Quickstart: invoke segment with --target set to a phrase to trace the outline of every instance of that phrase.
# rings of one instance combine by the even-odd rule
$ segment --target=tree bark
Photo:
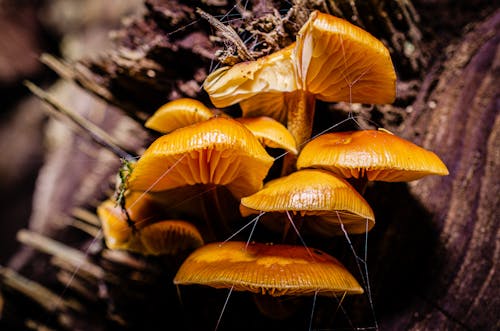
[[[426,178],[406,186],[376,185],[371,193],[373,199],[379,201],[375,205],[378,223],[373,232],[371,262],[377,266],[372,273],[377,294],[375,301],[379,310],[382,329],[395,330],[491,330],[499,327],[498,314],[500,303],[495,289],[499,287],[498,264],[500,238],[498,224],[499,214],[495,206],[499,204],[500,181],[496,172],[500,163],[499,146],[498,88],[499,40],[497,33],[500,20],[499,11],[478,24],[458,42],[447,47],[445,61],[435,63],[430,69],[410,113],[398,130],[403,136],[436,152],[449,167],[450,175],[442,178]]]

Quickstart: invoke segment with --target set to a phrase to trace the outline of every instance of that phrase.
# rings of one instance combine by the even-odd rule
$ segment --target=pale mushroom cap
[[[308,20],[298,33],[297,41],[286,48],[267,56],[255,60],[237,64],[232,67],[224,67],[207,76],[204,87],[216,107],[226,107],[240,102],[244,116],[256,116],[263,115],[270,116],[283,123],[287,115],[286,107],[288,99],[293,99],[298,90],[304,91],[318,99],[329,102],[339,101],[377,104],[394,102],[396,94],[396,75],[388,49],[380,41],[364,30],[342,19],[315,11],[311,14]]]
[[[243,117],[255,117],[263,115],[268,116],[282,123],[285,123],[287,118],[287,113],[285,110],[287,109],[288,97],[294,97],[295,91],[292,92],[263,92],[240,102],[240,108],[241,108]]]
[[[338,294],[360,294],[364,291],[355,279],[338,260],[323,252],[315,249],[307,249],[302,246],[278,245],[269,245],[258,243],[250,243],[247,248],[245,242],[230,242],[222,243],[214,243],[203,246],[191,254],[183,263],[174,279],[174,283],[180,285],[188,285],[193,284],[210,286],[216,288],[232,288],[237,291],[247,291],[275,296],[290,295],[312,295],[316,293],[321,295]]]
[[[267,147],[284,149],[294,154],[298,154],[297,150],[295,140],[289,131],[279,122],[269,117],[262,116],[260,117],[249,117],[237,118],[236,120],[244,125]]]
[[[130,190],[159,192],[189,185],[202,184],[222,185],[227,187],[236,198],[253,193],[262,187],[262,182],[274,160],[266,151],[254,135],[241,124],[234,120],[223,118],[213,118],[207,121],[179,129],[157,139],[145,152],[136,164],[127,184]]]
[[[267,56],[258,59],[254,61],[241,62],[231,67],[224,67],[217,70],[210,74],[206,79],[203,86],[209,95],[212,102],[215,106],[220,108],[229,106],[242,101],[262,92],[287,92],[297,90],[296,79],[290,76],[294,74],[293,60],[291,60],[294,43],[288,47]]]
[[[364,30],[340,18],[314,11],[307,22],[298,33],[296,53],[298,74],[301,88],[315,95],[318,99],[329,102],[340,101],[359,103],[371,103],[376,104],[393,102],[395,98],[395,92],[396,76],[388,49],[380,41]]]
[[[309,168],[319,168],[331,171],[345,178],[359,178],[365,175],[370,181],[385,181],[392,182],[416,180],[427,175],[448,175],[448,169],[437,155],[395,135],[379,130],[365,130],[359,131],[332,133],[322,135],[309,142],[303,149],[297,160],[298,169]]]
[[[167,103],[162,106],[146,121],[145,126],[146,127],[162,133],[167,133],[192,124],[207,120],[215,115],[204,104],[197,100],[188,98],[181,98]]]

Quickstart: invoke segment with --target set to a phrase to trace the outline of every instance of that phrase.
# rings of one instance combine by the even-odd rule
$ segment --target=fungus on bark
[[[295,43],[271,55],[252,61],[239,63],[231,67],[220,68],[209,75],[205,81],[204,86],[215,106],[220,108],[240,103],[245,116],[267,115],[279,120],[287,122],[287,127],[295,138],[299,151],[311,134],[316,99],[329,102],[390,103],[395,99],[395,84],[396,76],[388,50],[381,42],[367,32],[342,19],[315,11],[299,32]]]
[[[322,135],[309,142],[302,150],[297,160],[297,168],[315,168],[324,169],[335,173],[345,178],[365,178],[370,181],[385,181],[389,182],[412,181],[428,175],[448,175],[448,169],[437,155],[395,135],[383,130],[363,130],[357,131],[330,133]]]
[[[160,107],[145,123],[145,127],[163,133],[168,133],[176,129],[207,120],[214,116],[214,114],[211,110],[198,100],[189,98],[181,98],[169,102]]]
[[[341,226],[342,224],[348,233],[363,233],[372,228],[375,223],[374,213],[369,205],[359,193],[346,181],[327,171],[311,169],[307,170],[300,170],[289,175],[271,181],[265,184],[264,188],[253,194],[241,199],[240,212],[244,216],[266,212],[283,214],[287,212],[298,214],[304,219],[301,225],[304,229],[310,229],[313,233],[325,236],[339,235],[343,233]],[[274,218],[270,221],[286,225],[290,223],[285,216],[278,219]],[[275,224],[271,224],[271,228],[276,228]]]
[[[161,255],[165,254],[174,255],[184,251],[192,250],[204,244],[201,235],[197,228],[192,224],[186,221],[180,220],[162,220],[158,209],[154,207],[154,202],[149,198],[139,193],[134,193],[131,198],[129,195],[127,213],[113,201],[109,199],[100,204],[97,209],[97,213],[101,222],[106,246],[111,249],[121,249],[136,252],[145,255]],[[133,227],[128,223],[133,221]]]
[[[274,160],[265,150],[254,135],[241,124],[234,120],[218,117],[176,130],[155,140],[148,148],[136,164],[132,173],[129,178],[127,188],[131,190],[153,192],[166,191],[190,185],[203,184],[224,186],[237,198],[253,193],[262,187],[262,182]]]
[[[217,110],[213,112],[197,100],[188,98],[182,98],[167,103],[158,109],[148,120],[144,126],[162,133],[167,133],[183,127],[205,121],[215,116],[220,116],[229,118],[229,116]],[[297,150],[294,138],[286,128],[280,123],[270,117],[262,116],[258,117],[254,117],[234,118],[252,132],[264,146],[275,148],[280,148],[297,155]]]
[[[231,288],[237,291],[246,291],[274,296],[291,295],[313,295],[362,294],[363,290],[357,281],[341,263],[331,256],[317,249],[309,250],[302,246],[278,245],[270,245],[259,243],[250,243],[232,241],[224,243],[213,243],[203,246],[196,250],[183,262],[174,279],[174,285],[203,285],[218,288]]]
[[[297,154],[298,152],[294,137],[291,134],[282,124],[270,117],[264,116],[258,117],[246,117],[236,118],[236,120],[244,125],[259,139],[263,145],[272,148],[278,148],[283,149],[293,154]]]

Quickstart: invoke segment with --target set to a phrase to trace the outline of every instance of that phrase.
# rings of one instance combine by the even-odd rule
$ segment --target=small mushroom
[[[236,118],[236,120],[247,127],[259,140],[264,145],[271,148],[278,148],[283,149],[293,154],[298,154],[297,150],[295,140],[291,134],[283,125],[272,118],[264,116],[259,117],[248,117]]]
[[[202,236],[196,227],[192,224],[186,221],[180,220],[164,220],[153,223],[141,230],[139,235],[143,246],[147,254],[157,255],[164,254],[174,255],[180,252],[190,251],[203,245],[204,243]]]
[[[167,103],[158,109],[145,123],[145,127],[163,133],[168,133],[176,129],[207,120],[215,115],[214,113],[204,105],[204,104],[197,100],[189,98],[181,98]]]
[[[309,142],[302,150],[297,161],[298,169],[309,168],[319,168],[333,172],[345,178],[361,178],[365,177],[370,181],[385,181],[389,182],[412,181],[428,175],[448,175],[448,169],[437,155],[395,135],[385,130],[364,130],[358,131],[331,133],[322,135]]]
[[[230,67],[223,67],[210,74],[206,79],[203,87],[208,93],[212,102],[215,106],[220,108],[235,104],[262,93],[277,93],[272,96],[281,96],[287,92],[292,92],[298,89],[297,80],[293,78],[295,73],[294,62],[294,57],[295,42],[293,44],[279,51],[253,61],[242,62]],[[267,100],[262,105],[262,112],[278,120],[282,120],[286,119],[286,113],[283,115],[283,103],[280,97]],[[269,101],[273,101],[279,107],[269,107]],[[244,114],[246,116],[257,116],[263,114]]]
[[[389,52],[383,44],[367,32],[342,19],[315,11],[299,32],[295,43],[280,51],[253,61],[239,63],[230,68],[226,67],[215,71],[207,77],[204,86],[214,105],[220,108],[240,102],[245,116],[264,115],[287,121],[287,127],[295,138],[299,151],[311,134],[316,99],[329,102],[390,103],[395,99],[395,85],[396,77]]]
[[[111,249],[124,249],[139,250],[138,243],[133,240],[133,228],[127,221],[127,217],[125,213],[116,203],[109,198],[100,204],[97,209],[97,214],[100,220],[106,246]]]
[[[274,160],[265,150],[254,135],[241,124],[234,120],[218,117],[186,127],[178,129],[157,139],[148,148],[136,164],[128,182],[128,190],[154,192],[165,191],[189,185],[204,184],[225,186],[237,198],[253,193],[262,187],[262,182]]]
[[[135,193],[128,197],[127,203],[129,206],[126,213],[113,201],[109,199],[100,204],[97,209],[98,216],[101,221],[104,237],[107,247],[111,249],[121,249],[140,253],[144,255],[161,255],[165,254],[174,255],[180,252],[192,250],[202,245],[203,241],[200,233],[195,226],[188,222],[180,220],[159,220],[160,214],[151,199],[144,195],[139,193]],[[130,222],[133,222],[132,227]]]
[[[215,116],[209,109],[200,102],[194,99],[184,98],[172,101],[164,105],[146,122],[145,126],[159,132],[166,133],[170,132],[176,129],[207,120]],[[288,130],[280,123],[269,117],[261,116],[263,117],[243,118],[236,118],[236,120],[244,125],[255,135],[264,146],[284,149],[294,154],[297,154],[295,140]],[[219,113],[224,116],[222,112]]]
[[[244,217],[263,212],[277,213],[282,214],[288,212],[300,215],[303,219],[302,226],[319,235],[325,236],[338,235],[343,233],[341,226],[342,224],[348,233],[363,233],[372,228],[375,222],[374,214],[369,205],[357,191],[345,180],[323,170],[301,170],[269,182],[263,188],[254,194],[241,199],[240,212]],[[286,226],[289,222],[286,217],[280,217],[280,221],[273,217],[272,222],[279,222]],[[270,228],[276,228],[276,224],[271,224]]]
[[[274,296],[291,295],[310,295],[363,294],[363,289],[356,280],[337,259],[317,249],[307,249],[302,246],[278,245],[269,245],[260,243],[230,242],[222,243],[213,243],[203,246],[196,250],[183,262],[174,279],[174,285],[189,285],[193,284],[202,285],[218,288],[231,288],[237,291],[246,291]]]

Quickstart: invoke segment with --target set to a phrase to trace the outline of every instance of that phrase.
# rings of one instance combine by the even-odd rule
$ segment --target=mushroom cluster
[[[164,105],[147,121],[146,126],[163,134],[150,145],[126,177],[124,199],[120,204],[106,201],[98,209],[107,245],[111,248],[128,250],[145,254],[178,254],[182,252],[192,252],[183,262],[174,279],[176,285],[195,284],[278,297],[285,295],[339,295],[363,293],[363,289],[352,275],[337,259],[321,250],[300,243],[302,233],[327,238],[345,234],[366,234],[375,224],[375,215],[363,196],[363,188],[367,181],[412,181],[427,175],[445,175],[449,172],[437,155],[383,130],[364,130],[347,132],[327,133],[311,139],[316,99],[329,102],[389,103],[394,100],[396,75],[388,51],[382,43],[365,31],[341,19],[314,11],[298,34],[296,42],[282,50],[256,60],[218,69],[207,77],[204,87],[215,107],[222,108],[239,103],[243,114],[242,118],[232,118],[219,110],[212,110],[195,99],[179,99]],[[272,243],[223,240],[242,224],[242,219],[252,219],[255,226],[260,218],[268,231],[280,234]],[[281,149],[286,156],[277,175],[270,170],[279,158],[271,157],[270,149]]]

